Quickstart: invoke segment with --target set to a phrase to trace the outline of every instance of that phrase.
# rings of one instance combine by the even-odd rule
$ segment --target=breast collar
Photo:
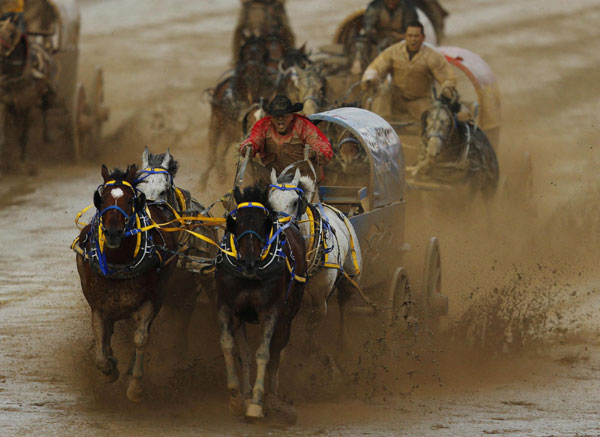
[[[275,219],[274,226],[271,230],[270,236],[267,242],[268,246],[263,251],[260,264],[256,267],[257,271],[256,277],[253,278],[243,274],[242,269],[238,262],[239,253],[236,246],[235,239],[232,233],[226,232],[219,246],[223,249],[217,257],[216,262],[218,264],[222,263],[227,269],[231,271],[237,276],[244,279],[251,279],[262,280],[273,276],[283,270],[287,256],[285,248],[286,244],[286,240],[283,231],[290,225],[281,223]]]
[[[159,249],[164,249],[164,245],[157,245],[148,231],[155,226],[146,206],[142,211],[135,212],[135,227],[129,231],[129,237],[137,237],[133,260],[126,264],[112,264],[107,261],[104,249],[105,239],[101,224],[101,217],[98,210],[90,223],[90,229],[83,239],[76,238],[71,247],[74,251],[82,256],[99,275],[112,279],[130,279],[141,275],[157,267],[161,267],[164,261]]]

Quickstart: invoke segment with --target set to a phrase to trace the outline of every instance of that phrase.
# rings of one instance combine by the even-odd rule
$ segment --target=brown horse
[[[230,394],[229,407],[232,414],[254,419],[263,418],[263,407],[267,415],[282,415],[287,422],[296,422],[296,414],[292,407],[283,403],[277,396],[278,372],[282,351],[288,344],[292,322],[301,305],[306,274],[306,250],[303,238],[297,227],[289,220],[278,220],[277,215],[267,204],[268,191],[254,186],[245,188],[243,195],[237,187],[233,192],[238,207],[227,217],[227,231],[222,244],[225,251],[217,260],[216,278],[218,293],[218,319],[221,332],[220,340],[227,369],[227,386]],[[246,337],[245,323],[256,323],[262,323],[262,333],[256,355],[256,379],[251,394],[250,379],[251,352]],[[235,369],[233,353],[235,342],[240,350],[242,381],[241,386]],[[268,374],[268,383],[265,391],[265,378]]]
[[[210,90],[211,96],[211,113],[209,123],[207,144],[208,152],[205,168],[200,177],[202,190],[204,190],[212,171],[216,170],[221,179],[226,175],[226,156],[231,145],[241,140],[241,120],[248,107],[260,101],[261,97],[268,98],[274,93],[274,81],[267,67],[269,53],[263,38],[250,37],[241,48],[237,64],[231,75],[219,83],[214,89]]]
[[[111,340],[115,322],[131,317],[137,325],[134,336],[135,354],[127,396],[133,402],[141,401],[143,393],[142,383],[144,351],[148,341],[150,327],[161,307],[167,293],[166,285],[177,264],[177,257],[170,254],[177,249],[176,236],[162,231],[154,224],[165,222],[166,218],[162,210],[146,203],[144,194],[137,190],[134,183],[137,169],[136,165],[128,166],[126,173],[117,169],[110,173],[104,164],[101,172],[104,182],[94,193],[94,205],[97,211],[90,224],[85,226],[73,244],[83,293],[92,310],[92,327],[94,335],[96,365],[110,383],[118,379],[117,359],[112,355]]]

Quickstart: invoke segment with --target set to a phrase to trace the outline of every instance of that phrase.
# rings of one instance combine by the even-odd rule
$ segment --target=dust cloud
[[[203,169],[209,108],[204,91],[228,68],[229,47],[238,1],[206,2],[121,2],[107,0],[83,2],[80,77],[89,79],[96,63],[104,66],[107,104],[112,108],[104,146],[93,163],[46,169],[41,162],[38,176],[4,176],[1,197],[0,302],[3,369],[0,373],[0,424],[13,435],[84,433],[142,435],[162,434],[285,435],[427,434],[432,435],[598,433],[593,408],[585,406],[591,391],[600,388],[596,374],[600,361],[596,337],[600,318],[598,174],[599,54],[589,41],[597,40],[600,9],[595,1],[534,0],[525,6],[516,0],[501,3],[448,0],[447,44],[470,48],[489,62],[501,88],[503,118],[498,151],[502,180],[495,198],[489,204],[478,198],[468,201],[462,195],[411,192],[407,195],[406,240],[410,245],[410,266],[422,263],[428,238],[436,235],[441,241],[444,292],[450,298],[450,313],[439,336],[420,325],[392,333],[381,319],[351,318],[351,344],[345,352],[336,350],[337,306],[334,299],[321,329],[318,352],[306,350],[303,316],[298,317],[281,371],[281,391],[297,404],[299,425],[281,429],[277,424],[254,429],[229,416],[214,312],[202,296],[193,317],[187,349],[174,344],[168,313],[160,314],[152,329],[148,363],[148,399],[139,406],[125,401],[125,378],[112,385],[105,385],[94,366],[89,310],[80,292],[73,255],[65,250],[75,234],[71,217],[89,202],[100,177],[100,162],[116,167],[139,161],[144,146],[157,153],[169,148],[182,167],[177,182],[207,204],[230,187],[236,159],[233,149],[226,157],[231,172],[222,180],[211,180],[205,193],[198,192],[198,174]],[[347,0],[332,6],[315,2],[287,1],[293,29],[313,50],[330,39],[337,22],[364,2]],[[119,323],[113,341],[122,376],[126,372],[132,351],[132,325]]]

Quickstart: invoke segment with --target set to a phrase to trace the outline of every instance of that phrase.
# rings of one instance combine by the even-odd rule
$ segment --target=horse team
[[[223,218],[211,216],[206,208],[173,183],[178,167],[169,151],[154,156],[146,149],[142,157],[142,169],[130,165],[125,171],[101,168],[103,183],[94,191],[93,202],[96,212],[71,246],[77,253],[77,265],[84,295],[92,310],[96,366],[110,383],[116,381],[120,373],[110,344],[116,321],[132,317],[136,326],[133,338],[135,353],[129,371],[130,379],[126,396],[136,403],[143,398],[144,355],[153,321],[170,294],[178,296],[173,300],[181,322],[180,341],[184,340],[198,290],[204,290],[215,305],[226,370],[229,407],[232,414],[255,421],[265,416],[278,416],[290,423],[297,421],[295,409],[279,397],[278,374],[282,353],[289,342],[292,322],[304,303],[313,316],[307,330],[313,343],[319,319],[327,312],[327,301],[336,287],[340,311],[338,342],[342,348],[346,341],[346,305],[356,288],[362,266],[362,258],[355,231],[347,218],[333,207],[310,203],[316,190],[316,182],[297,171],[279,175],[272,171],[270,186],[234,187],[230,195],[236,203]],[[333,105],[351,102],[353,86],[341,96],[328,95],[326,75],[333,73],[325,63],[314,64],[303,49],[289,47],[276,35],[248,37],[241,46],[234,70],[210,91],[212,112],[209,124],[209,157],[200,179],[206,185],[214,168],[221,175],[227,174],[223,154],[261,116],[262,101],[277,93],[286,93],[305,105],[307,113],[315,113]],[[364,165],[360,147],[341,134],[337,154],[341,167],[351,173],[350,167]],[[349,77],[359,77],[368,60],[361,38],[357,36],[343,73]],[[261,333],[255,353],[256,376],[251,383],[252,353],[246,333],[246,323],[261,323]],[[180,275],[191,275],[195,285],[189,289],[182,289]],[[440,110],[422,121],[426,127],[438,121]],[[204,260],[200,269],[190,269],[189,259]]]

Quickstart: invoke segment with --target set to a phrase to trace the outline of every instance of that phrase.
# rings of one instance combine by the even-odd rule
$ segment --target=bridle
[[[423,132],[422,137],[426,140],[433,138],[437,138],[444,142],[448,140],[452,135],[457,127],[457,123],[456,119],[448,107],[439,101],[437,101],[435,105],[432,109],[436,111],[435,114],[434,122],[438,120],[441,113],[445,112],[451,122],[451,126],[449,131],[445,134],[439,132],[428,132],[425,123],[429,114],[431,114],[432,110],[427,111],[423,116]]]
[[[134,180],[134,184],[138,184],[145,181],[149,176],[156,174],[164,175],[168,182],[168,187],[167,202],[170,206],[174,204],[175,196],[175,188],[173,174],[168,170],[162,167],[149,167],[138,171],[138,178]],[[156,199],[151,199],[154,201]]]
[[[117,205],[111,205],[97,212],[96,215],[98,217],[99,225],[102,231],[105,232],[105,228],[103,223],[102,218],[107,211],[115,210],[124,216],[126,224],[125,225],[123,236],[126,237],[137,234],[138,230],[135,228],[136,224],[136,219],[138,212],[136,209],[137,189],[127,181],[112,180],[100,185],[97,189],[97,191],[100,196],[104,189],[109,186],[124,186],[132,190],[133,198],[132,214],[127,214],[122,208]]]

